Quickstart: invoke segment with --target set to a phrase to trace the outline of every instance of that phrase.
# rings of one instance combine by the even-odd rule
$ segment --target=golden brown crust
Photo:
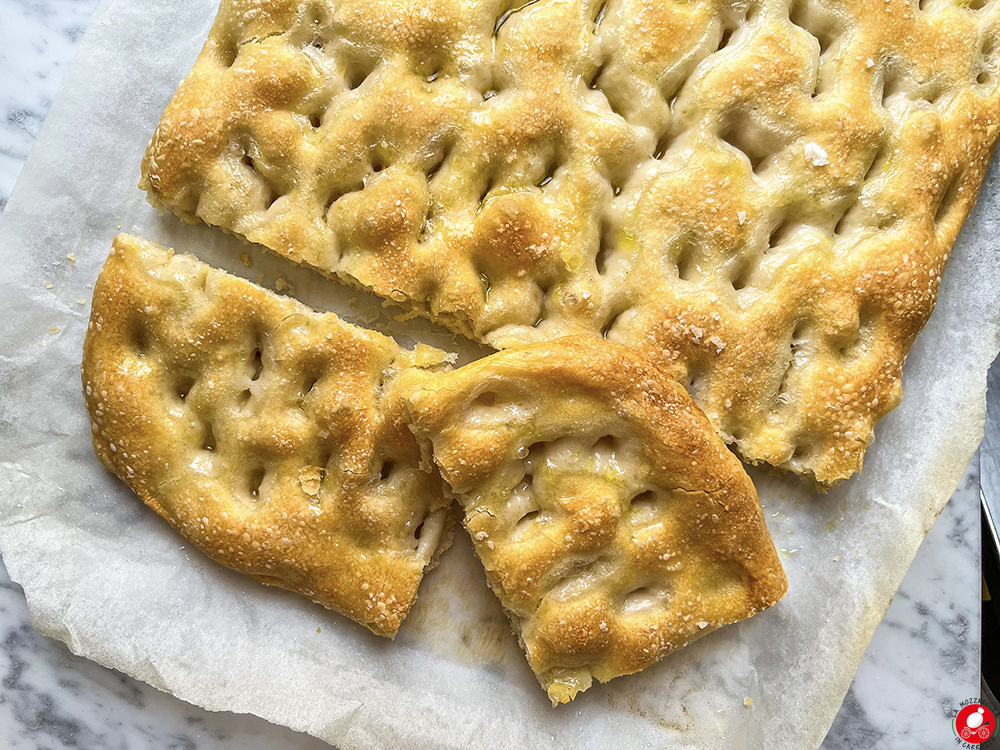
[[[602,681],[640,670],[705,633],[768,608],[783,596],[788,584],[768,533],[752,482],[681,386],[631,350],[586,334],[506,350],[421,384],[407,400],[416,435],[433,444],[434,457],[465,509],[465,522],[493,587],[509,614],[533,668],[554,703],[569,701],[595,677]]]
[[[225,0],[202,55],[165,112],[144,159],[142,185],[153,201],[194,222],[199,217],[326,273],[413,306],[453,329],[499,347],[584,329],[639,348],[664,363],[679,362],[683,381],[721,434],[750,462],[766,462],[831,484],[859,470],[876,422],[899,402],[901,363],[932,309],[950,248],[973,203],[998,132],[1000,109],[1000,5],[929,0],[541,0],[534,2],[499,0],[328,0],[318,3]]]
[[[213,560],[267,583],[296,591],[365,625],[375,633],[393,637],[414,599],[424,571],[450,537],[449,501],[438,473],[420,469],[420,449],[407,427],[399,392],[425,376],[421,367],[440,364],[446,355],[424,346],[413,352],[401,350],[387,337],[345,323],[332,314],[322,314],[153,243],[120,234],[97,283],[81,368],[96,455],[153,509]]]

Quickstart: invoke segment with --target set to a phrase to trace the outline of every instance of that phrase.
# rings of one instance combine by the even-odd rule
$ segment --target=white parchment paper
[[[753,474],[790,580],[790,594],[772,611],[714,633],[642,674],[595,687],[567,707],[553,710],[525,664],[469,545],[461,536],[421,587],[421,597],[392,644],[295,595],[261,586],[209,561],[187,545],[100,465],[93,455],[80,387],[79,364],[93,282],[117,231],[131,231],[186,251],[242,276],[289,289],[305,302],[396,335],[405,343],[418,339],[474,358],[478,350],[423,322],[398,323],[376,300],[257,252],[220,232],[156,214],[136,187],[141,155],[165,104],[194,61],[216,11],[214,0],[104,0],[53,106],[0,224],[0,547],[11,576],[23,586],[36,628],[67,643],[72,650],[209,709],[248,712],[328,740],[341,748],[514,748],[583,747],[776,749],[818,747],[835,715],[863,653],[922,539],[958,481],[982,433],[986,368],[1000,346],[1000,213],[996,164],[945,275],[937,309],[906,364],[904,404],[880,424],[862,474],[824,497],[805,494],[794,479]],[[254,267],[244,269],[239,254],[249,253]]]

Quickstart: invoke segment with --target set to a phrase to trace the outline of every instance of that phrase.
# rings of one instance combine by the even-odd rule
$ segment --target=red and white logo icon
[[[995,733],[996,725],[994,716],[990,709],[978,703],[971,703],[962,708],[956,716],[954,727],[955,732],[964,741],[971,744],[979,744],[990,738]]]

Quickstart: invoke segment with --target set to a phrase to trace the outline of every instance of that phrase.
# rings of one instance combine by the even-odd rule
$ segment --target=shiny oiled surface
[[[789,587],[751,480],[684,389],[636,351],[584,334],[502,351],[446,374],[424,380],[405,398],[419,438],[433,444],[434,459],[465,509],[465,525],[535,673],[554,704],[566,702],[591,686],[593,677],[603,682],[636,672],[718,628],[760,613],[778,602]]]
[[[656,0],[439,0],[430,5],[403,0],[257,3],[252,0],[224,0],[201,55],[165,111],[144,158],[142,186],[155,206],[232,231],[281,255],[419,310],[450,329],[498,347],[585,330],[637,348],[675,372],[724,438],[749,462],[770,464],[832,485],[859,471],[876,424],[900,402],[903,360],[932,311],[953,242],[973,204],[1000,129],[1000,4],[851,0]]]
[[[446,353],[424,346],[404,351],[389,337],[346,323],[333,314],[322,314],[152,242],[119,234],[98,279],[83,354],[83,384],[96,455],[152,508],[210,558],[266,583],[290,589],[354,619],[380,635],[393,637],[414,600],[424,571],[450,542],[450,500],[438,475],[423,464],[418,445],[403,419],[403,384],[446,360]]]

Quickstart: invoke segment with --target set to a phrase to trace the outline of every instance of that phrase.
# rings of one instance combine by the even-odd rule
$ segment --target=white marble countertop
[[[840,712],[823,746],[827,750],[940,748],[953,741],[950,722],[960,701],[979,696],[980,622],[978,456],[928,536],[871,643]],[[29,750],[64,748],[135,748],[191,750],[214,748],[313,750],[329,745],[251,716],[205,711],[111,670],[72,655],[63,644],[33,631],[23,594],[0,563],[0,747]],[[0,0],[0,213],[5,206],[21,168],[97,4],[97,0]]]

